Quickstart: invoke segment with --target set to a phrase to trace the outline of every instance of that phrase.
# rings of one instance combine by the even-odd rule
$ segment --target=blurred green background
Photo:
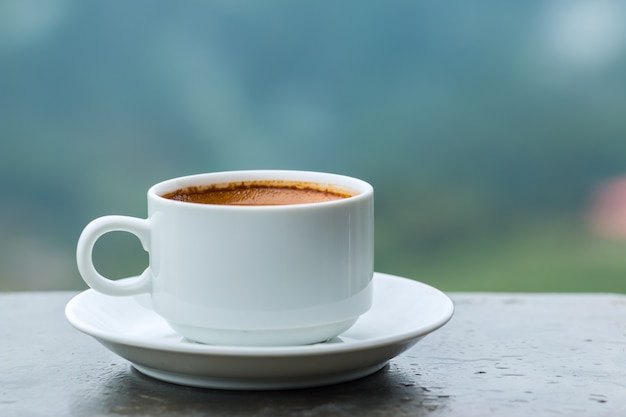
[[[146,215],[145,192],[150,185],[171,177],[211,171],[272,168],[328,171],[360,177],[373,184],[376,191],[376,270],[417,279],[448,291],[567,291],[626,292],[626,242],[619,210],[626,206],[616,179],[626,174],[626,3],[611,0],[437,1],[152,1],[2,0],[0,12],[0,290],[85,289],[75,267],[74,250],[79,233],[89,220],[107,214]],[[117,232],[98,241],[95,260],[101,272],[117,277],[140,273],[148,261],[135,238]]]

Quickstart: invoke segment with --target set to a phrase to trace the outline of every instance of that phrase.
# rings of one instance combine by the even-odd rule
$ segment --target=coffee
[[[118,215],[101,217],[88,224],[80,235],[76,251],[78,269],[85,282],[98,292],[112,296],[149,295],[153,309],[181,337],[200,343],[231,346],[283,346],[308,345],[329,340],[344,332],[372,305],[374,254],[373,189],[371,185],[358,179],[335,174],[305,171],[249,170],[209,173],[170,179],[154,185],[147,192],[147,219]],[[140,275],[122,280],[111,280],[97,271],[93,263],[94,246],[103,235],[118,231],[127,232],[136,236],[149,254],[149,265]],[[207,204],[188,203],[183,201],[194,201]]]
[[[347,198],[353,195],[347,191],[316,183],[270,180],[266,181],[249,181],[233,183],[189,187],[162,195],[162,197],[178,201],[207,204],[246,206],[264,206],[301,204],[325,202]]]

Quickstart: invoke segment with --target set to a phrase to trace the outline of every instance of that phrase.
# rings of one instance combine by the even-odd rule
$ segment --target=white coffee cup
[[[344,332],[371,306],[373,266],[373,187],[362,180],[334,174],[299,171],[282,171],[259,170],[210,173],[171,179],[155,185],[148,190],[148,219],[120,216],[107,216],[96,219],[85,227],[77,244],[77,264],[84,281],[95,290],[114,297],[150,293],[154,310],[166,320],[175,331],[191,340],[217,345],[262,346],[298,345],[325,341]],[[173,200],[162,195],[189,187],[266,180],[315,183],[320,187],[346,191],[352,196],[334,201],[270,206],[243,206],[193,203]],[[100,236],[113,231],[125,231],[136,235],[149,255],[149,266],[140,276],[116,281],[108,279],[97,272],[92,261],[93,247]]]

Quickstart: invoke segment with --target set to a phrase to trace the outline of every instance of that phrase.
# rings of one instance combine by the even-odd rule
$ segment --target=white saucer
[[[358,320],[354,326],[338,337],[327,342],[311,345],[287,347],[245,347],[204,345],[189,341],[176,334],[163,319],[149,308],[149,296],[131,297],[114,297],[101,294],[93,290],[84,291],[70,300],[65,309],[66,317],[75,328],[93,337],[113,352],[131,362],[137,370],[152,377],[174,383],[200,387],[226,389],[259,390],[300,388],[327,385],[356,379],[378,371],[391,359],[409,349],[426,335],[444,325],[452,316],[454,308],[451,300],[439,290],[417,281],[379,273],[374,274],[374,300],[372,308]]]

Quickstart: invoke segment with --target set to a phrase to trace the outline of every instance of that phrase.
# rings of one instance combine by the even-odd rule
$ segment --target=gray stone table
[[[455,315],[448,324],[393,360],[378,373],[352,382],[319,388],[287,391],[253,392],[235,392],[184,387],[154,380],[133,370],[129,363],[111,353],[93,339],[73,329],[64,318],[64,306],[74,293],[0,293],[0,417],[126,416],[429,416],[626,416],[626,295],[507,294],[450,294],[456,305]]]

